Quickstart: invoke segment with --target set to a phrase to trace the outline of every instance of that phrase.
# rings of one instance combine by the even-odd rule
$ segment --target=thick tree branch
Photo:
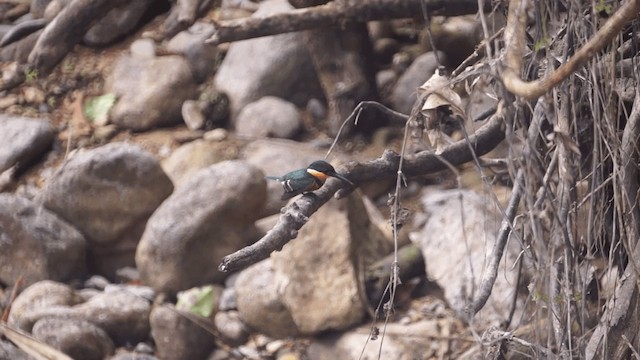
[[[241,269],[269,257],[272,251],[280,251],[284,245],[297,236],[297,231],[307,222],[309,217],[325,203],[339,190],[345,185],[339,181],[328,181],[326,185],[312,195],[304,195],[283,210],[278,222],[265,236],[253,244],[225,257],[219,267],[219,271],[230,272]],[[439,156],[429,151],[424,151],[411,156],[407,156],[403,164],[403,173],[408,176],[422,175],[442,170],[448,166],[443,160],[453,165],[458,165],[471,161],[475,155],[480,157],[495,148],[504,138],[503,122],[507,114],[507,110],[501,102],[496,113],[490,120],[469,137],[470,145],[464,140],[459,141],[447,147]],[[339,171],[355,183],[396,177],[400,156],[395,152],[388,150],[379,158],[365,163],[349,163]],[[343,196],[353,189],[342,189],[338,195]]]
[[[509,4],[509,13],[504,33],[506,52],[506,65],[501,75],[505,88],[514,94],[529,99],[534,99],[544,94],[564,80],[572,73],[582,66],[613,39],[623,28],[627,23],[635,18],[640,10],[640,0],[629,0],[617,11],[612,15],[591,39],[583,46],[565,63],[548,75],[535,81],[528,82],[521,80],[522,63],[524,54],[527,13],[527,0],[511,0]]]
[[[46,74],[58,64],[73,48],[82,38],[90,27],[112,9],[122,4],[123,0],[112,1],[104,0],[78,0],[70,3],[47,25],[35,45],[28,58],[28,66],[38,71],[40,75]]]
[[[264,17],[253,17],[227,21],[216,24],[216,32],[205,42],[216,44],[284,33],[330,26],[338,26],[347,20],[366,21],[413,17],[422,13],[422,6],[425,6],[429,14],[434,15],[453,16],[477,13],[477,0],[374,0],[360,1],[336,0],[323,5],[294,10],[287,12]],[[490,10],[490,3],[485,8],[486,12]]]
[[[330,135],[335,137],[339,130],[343,130],[345,135],[349,134],[353,127],[353,123],[346,123],[347,127],[341,126],[343,119],[347,118],[357,104],[364,100],[374,100],[378,99],[375,83],[375,70],[370,60],[373,54],[373,50],[366,24],[362,22],[350,21],[343,22],[342,26],[326,27],[304,31],[303,36],[305,45],[310,55],[327,103],[328,112],[327,117],[328,126]],[[317,0],[298,0],[293,3],[298,8],[306,8],[318,5]],[[373,120],[370,125],[375,126]],[[322,4],[328,2],[323,0]]]

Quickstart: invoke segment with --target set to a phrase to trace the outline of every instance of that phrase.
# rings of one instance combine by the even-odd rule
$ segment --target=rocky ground
[[[502,218],[497,206],[511,191],[496,184],[489,194],[474,166],[410,179],[403,191],[403,204],[412,215],[400,233],[400,243],[420,269],[402,279],[391,310],[371,280],[388,281],[388,256],[394,249],[388,218],[388,200],[395,181],[384,179],[360,184],[347,198],[331,200],[309,219],[293,241],[267,259],[230,275],[217,270],[223,257],[258,240],[272,228],[283,205],[281,184],[265,181],[265,175],[280,175],[324,157],[335,135],[326,121],[329,110],[302,33],[291,33],[214,46],[204,44],[214,31],[210,20],[287,11],[292,7],[284,0],[268,0],[260,3],[227,1],[204,9],[195,23],[186,30],[167,35],[171,4],[149,1],[132,2],[111,20],[96,24],[48,76],[29,71],[23,84],[0,93],[0,309],[7,313],[0,340],[0,359],[28,359],[41,348],[18,337],[25,332],[76,359],[394,359],[473,358],[485,352],[477,336],[490,326],[506,322],[513,304],[521,311],[515,270],[510,265],[519,253],[509,250],[490,301],[470,325],[463,313],[478,284]],[[425,28],[415,21],[371,22],[368,27],[374,50],[370,65],[376,69],[377,96],[396,111],[409,114],[416,99],[415,90],[443,64],[451,70],[472,52],[482,33],[479,22],[472,17],[438,18],[432,26],[436,44],[449,43],[436,54],[431,49]],[[49,24],[66,1],[33,1],[22,14],[16,8],[27,4],[0,1],[0,7],[17,13],[2,19],[0,57],[3,74],[11,74],[33,46],[38,36],[11,38],[18,28]],[[335,165],[379,158],[385,149],[401,150],[402,126],[368,127],[365,120],[349,136],[341,137],[329,160]],[[92,117],[86,105],[106,95],[116,96],[107,116]],[[493,104],[485,98],[462,97],[470,119]]]

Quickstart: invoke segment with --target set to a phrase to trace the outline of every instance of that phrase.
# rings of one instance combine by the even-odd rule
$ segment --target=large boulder
[[[144,229],[145,224],[150,215],[173,190],[173,185],[157,161],[153,156],[137,146],[125,143],[112,143],[95,149],[80,152],[70,159],[47,184],[40,195],[39,199],[43,205],[72,224],[85,235],[89,244],[91,265],[99,272],[110,277],[114,276],[116,270],[124,266],[132,266],[135,249]]]
[[[423,83],[430,79],[440,65],[446,65],[446,55],[442,52],[437,52],[437,58],[435,52],[427,52],[417,57],[400,77],[392,90],[391,97],[392,108],[395,110],[405,114],[409,114],[417,98],[417,90]],[[439,60],[444,63],[438,63]]]
[[[225,161],[196,172],[191,178],[183,182],[177,189],[157,210],[149,220],[137,250],[136,261],[142,280],[158,291],[172,293],[209,282],[218,282],[224,280],[224,274],[216,269],[223,257],[243,247],[256,240],[254,224],[264,205],[266,193],[264,175],[259,169],[242,161]]]
[[[273,265],[276,283],[281,284],[281,300],[287,308],[299,330],[305,334],[314,334],[329,330],[344,329],[361,321],[368,306],[366,295],[362,293],[363,267],[387,254],[391,251],[391,244],[370,221],[359,192],[355,192],[344,200],[331,200],[316,212],[299,232],[297,238],[286,245],[281,252],[272,253]],[[339,294],[339,296],[330,296],[330,305],[327,305],[327,294]]]
[[[104,331],[116,345],[136,343],[147,338],[150,330],[149,321],[149,316],[151,309],[150,301],[137,294],[134,286],[108,288],[85,301],[69,289],[64,289],[64,285],[57,285],[49,283],[35,283],[18,296],[15,302],[19,305],[20,311],[9,318],[9,323],[26,331],[32,331],[35,324],[44,319],[60,319],[76,321],[87,321]],[[54,291],[55,300],[47,299],[46,292],[50,290]],[[97,338],[102,338],[99,334]]]
[[[193,321],[190,317],[197,316],[192,314],[188,317],[183,314],[172,305],[168,304],[163,304],[154,306],[150,316],[151,334],[157,349],[156,353],[162,359],[205,359],[214,347],[214,336],[205,328]]]
[[[425,262],[425,268],[428,278],[438,284],[443,290],[445,299],[461,318],[466,319],[466,308],[471,302],[483,278],[487,263],[492,256],[493,249],[503,217],[489,197],[469,190],[448,190],[444,191],[429,191],[422,195],[422,203],[426,214],[416,216],[418,230],[410,234],[411,240],[420,246]],[[514,295],[518,288],[518,267],[514,266],[520,250],[516,241],[512,241],[508,245],[498,269],[499,274],[493,287],[492,293],[485,306],[474,318],[474,323],[478,328],[501,324],[507,319],[513,303]]]
[[[173,151],[170,156],[162,160],[161,164],[164,170],[171,179],[177,188],[182,182],[187,180],[197,171],[219,162],[226,160],[230,160],[237,156],[237,151],[227,143],[219,141],[212,141],[204,139],[199,139],[182,145]]]
[[[103,359],[114,352],[114,344],[106,332],[90,322],[80,319],[43,318],[36,322],[33,328],[32,332],[35,338],[71,356],[75,359],[98,360]]]
[[[148,130],[157,127],[180,123],[182,119],[181,113],[182,105],[185,100],[195,98],[197,85],[188,61],[182,57],[176,55],[156,57],[136,56],[125,54],[117,61],[113,71],[107,80],[105,87],[107,91],[116,95],[118,100],[109,113],[109,118],[112,123],[122,127],[138,131]]]
[[[361,321],[368,306],[366,295],[362,292],[365,266],[391,252],[391,244],[370,221],[359,193],[354,193],[345,200],[331,200],[318,210],[299,232],[297,238],[285,245],[282,251],[273,253],[270,258],[241,272],[235,282],[238,311],[245,322],[253,328],[270,336],[279,337],[303,334],[308,335],[317,334],[329,330],[339,330],[347,328]]]
[[[215,25],[210,23],[201,22],[197,22],[188,29],[179,33],[166,43],[167,51],[173,54],[181,54],[189,61],[195,77],[198,82],[202,82],[215,71],[216,65],[219,61],[218,48],[204,42],[205,40],[213,34],[215,30]]]
[[[86,264],[85,259],[86,241],[82,234],[72,226],[48,210],[27,199],[11,194],[0,194],[0,251],[0,281],[6,284],[14,284],[21,276],[27,285],[44,279],[59,280],[67,280],[84,276]]]
[[[301,115],[295,105],[289,102],[273,96],[267,96],[249,104],[241,111],[236,120],[236,132],[239,136],[254,137],[293,138],[298,132],[302,125]]]
[[[241,317],[250,327],[262,333],[275,338],[300,335],[300,332],[293,320],[289,311],[284,305],[280,297],[278,286],[275,280],[271,258],[259,262],[240,272],[234,286],[236,293],[238,310]]]
[[[231,103],[231,113],[233,118],[248,104],[270,94],[293,102],[299,106],[304,106],[309,99],[322,97],[322,91],[314,69],[301,32],[296,32],[245,40],[232,43],[214,79],[217,88],[227,93]],[[281,12],[289,11],[294,8],[285,0],[269,0],[261,3],[259,9],[252,16],[259,17]]]

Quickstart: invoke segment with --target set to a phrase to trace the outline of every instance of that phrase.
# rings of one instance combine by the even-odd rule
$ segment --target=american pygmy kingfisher
[[[283,186],[284,192],[281,198],[283,200],[287,200],[297,195],[319,189],[324,184],[328,177],[334,177],[346,182],[353,186],[354,184],[343,176],[337,173],[332,165],[325,161],[320,160],[312,163],[306,168],[293,171],[279,177],[275,176],[267,176],[266,179],[278,180]]]

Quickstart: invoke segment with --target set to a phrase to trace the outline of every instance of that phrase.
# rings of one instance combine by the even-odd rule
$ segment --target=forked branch
[[[281,250],[284,245],[297,236],[297,232],[319,208],[344,186],[343,182],[335,181],[328,181],[326,185],[312,195],[304,195],[291,204],[284,208],[277,224],[262,238],[255,243],[225,257],[219,267],[219,271],[230,272],[244,268],[270,256],[271,252]],[[483,155],[495,148],[504,138],[504,120],[507,115],[506,109],[501,101],[496,112],[485,124],[469,137],[469,144],[464,139],[446,147],[442,153],[437,155],[428,150],[406,157],[403,164],[403,173],[408,176],[424,175],[448,168],[447,164],[458,165],[471,161],[474,157]],[[396,178],[400,155],[388,149],[380,158],[362,163],[349,163],[339,171],[356,184],[383,178]],[[338,195],[343,196],[353,189],[343,189]],[[358,113],[360,105],[353,111]]]

